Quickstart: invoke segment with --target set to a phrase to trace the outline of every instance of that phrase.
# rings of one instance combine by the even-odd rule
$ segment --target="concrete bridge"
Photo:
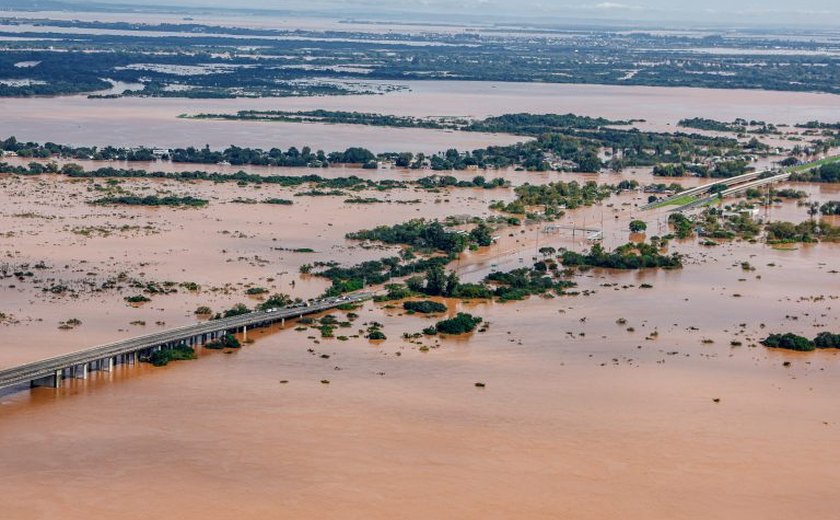
[[[737,185],[726,189],[717,194],[698,199],[671,210],[673,212],[681,212],[696,208],[726,197],[741,194],[752,188],[756,188],[771,184],[778,182],[783,182],[788,180],[793,172],[787,172],[772,176]]]
[[[227,334],[234,332],[246,332],[249,327],[261,327],[310,314],[326,311],[347,303],[356,303],[372,298],[372,293],[359,293],[342,297],[317,300],[291,306],[252,312],[232,317],[208,321],[127,339],[5,369],[0,370],[0,388],[27,383],[33,386],[59,387],[64,378],[87,378],[90,371],[96,370],[109,371],[117,364],[135,363],[157,350],[182,346],[199,346]]]
[[[644,210],[663,207],[667,205],[684,203],[675,209],[669,210],[679,212],[695,208],[706,204],[716,199],[739,194],[749,189],[774,183],[787,181],[792,174],[807,171],[840,160],[840,156],[834,155],[797,166],[775,171],[771,170],[757,171],[729,178],[722,179],[709,183],[684,190],[672,196],[645,205],[640,208]],[[683,199],[694,198],[685,203]],[[719,186],[726,189],[718,190]]]
[[[713,182],[686,189],[669,197],[645,205],[640,208],[643,210],[666,206],[676,200],[682,199],[686,197],[697,196],[708,193],[718,186],[731,186],[743,183],[757,179],[768,172],[768,170],[752,172],[728,178],[721,179]]]

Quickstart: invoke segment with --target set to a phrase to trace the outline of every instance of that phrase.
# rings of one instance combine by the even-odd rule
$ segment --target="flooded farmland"
[[[426,350],[400,336],[426,327],[429,320],[380,303],[364,304],[359,320],[382,322],[388,341],[316,339],[291,323],[249,333],[253,342],[231,355],[203,351],[198,360],[157,368],[141,364],[67,383],[63,388],[8,392],[0,396],[0,435],[4,439],[2,489],[3,506],[16,518],[112,516],[144,518],[178,509],[180,518],[265,517],[280,511],[287,517],[357,517],[556,517],[557,511],[574,511],[574,518],[629,517],[706,518],[710,515],[782,519],[796,513],[819,519],[831,517],[836,469],[831,457],[840,421],[834,402],[840,358],[832,352],[785,354],[754,345],[766,330],[840,329],[836,310],[840,249],[829,243],[782,251],[763,244],[732,242],[713,249],[677,240],[669,247],[687,255],[686,267],[678,271],[620,273],[596,269],[575,275],[580,295],[506,303],[449,303],[451,313],[466,309],[490,322],[486,333],[424,341]],[[210,200],[206,209],[91,207],[96,182],[56,176],[8,177],[1,178],[4,262],[48,265],[39,282],[4,281],[0,296],[15,323],[5,324],[0,367],[195,321],[192,311],[201,304],[220,309],[238,302],[255,303],[244,291],[251,284],[310,298],[324,290],[327,281],[297,274],[302,263],[334,259],[347,265],[387,254],[344,239],[344,233],[416,217],[441,218],[456,213],[487,216],[491,200],[512,200],[511,189],[396,190],[383,196],[392,203],[361,205],[342,203],[344,197],[294,197],[302,188],[127,179],[120,185],[129,191],[187,193]],[[528,262],[542,244],[582,250],[590,246],[568,230],[552,234],[533,224],[505,230],[490,249],[465,254],[455,268],[466,281]],[[665,231],[665,212],[641,213],[644,194],[631,192],[570,213],[560,222],[603,229],[606,248],[628,241],[627,222],[632,216],[647,220],[650,234]],[[141,306],[125,303],[124,293],[88,290],[123,272],[148,281],[196,282],[202,289],[157,296]],[[607,176],[509,171],[497,172],[517,184],[579,179],[653,181],[645,170]],[[355,173],[414,179],[423,173],[398,170],[374,172],[337,168],[328,175]],[[805,211],[790,201],[770,209],[780,218],[804,220]],[[234,203],[235,198],[293,198],[291,207]],[[836,187],[803,185],[817,201],[838,198]],[[51,283],[79,289],[75,297],[40,290]],[[58,325],[72,317],[82,324],[68,331]],[[746,260],[757,269],[746,274],[739,265]]]
[[[328,151],[341,150],[351,146],[364,146],[376,152],[403,151],[434,153],[450,148],[469,150],[490,145],[509,144],[523,140],[514,136],[499,134],[495,135],[409,128],[368,127],[356,125],[178,119],[180,114],[231,113],[241,110],[277,110],[290,111],[323,109],[414,116],[457,116],[477,118],[516,112],[547,113],[571,113],[615,119],[645,119],[636,125],[646,130],[671,131],[680,119],[702,116],[726,121],[741,118],[793,124],[817,120],[831,121],[840,119],[840,97],[828,94],[679,88],[476,82],[408,81],[399,83],[406,91],[375,95],[211,100],[148,98],[89,99],[83,96],[52,98],[0,99],[0,108],[4,116],[0,122],[0,136],[16,136],[19,140],[49,141],[88,146],[94,145],[180,147],[209,145],[214,148],[236,145],[267,148],[274,147],[307,146]]]
[[[62,388],[0,389],[0,502],[4,519],[150,518],[428,518],[829,519],[837,517],[840,351],[788,352],[759,344],[769,333],[840,333],[840,243],[770,244],[750,239],[670,239],[666,252],[683,254],[683,269],[579,269],[568,274],[575,291],[508,302],[434,298],[448,309],[436,318],[405,312],[400,302],[367,302],[358,309],[329,312],[349,324],[347,336],[329,337],[302,319],[240,335],[241,350],[198,349],[198,359],[156,367],[143,362],[64,381]],[[241,302],[253,308],[274,292],[313,299],[329,288],[329,279],[304,272],[307,266],[350,265],[400,254],[400,247],[346,238],[348,233],[420,218],[499,217],[490,204],[515,200],[515,187],[556,182],[639,183],[590,206],[567,208],[554,226],[528,218],[496,228],[492,245],[466,251],[448,266],[466,283],[535,264],[546,247],[582,252],[594,247],[593,231],[606,249],[673,233],[668,208],[646,210],[645,184],[674,182],[689,188],[711,179],[654,177],[650,166],[596,174],[525,171],[513,168],[438,172],[466,182],[478,175],[505,178],[508,186],[377,189],[313,194],[310,186],[142,178],[98,179],[51,174],[0,175],[0,273],[0,369],[208,319],[201,306],[219,313]],[[180,119],[181,114],[329,110],[410,116],[479,118],[513,113],[566,114],[629,120],[642,131],[675,132],[681,118],[752,119],[787,125],[812,121],[840,122],[840,96],[803,92],[499,82],[359,80],[385,94],[226,99],[42,97],[0,98],[0,137],[83,146],[314,148],[331,152],[359,146],[375,152],[470,150],[530,139],[510,134],[335,124]],[[172,172],[201,171],[415,182],[433,172],[423,169],[301,168],[182,163],[61,160],[91,170],[104,166]],[[204,207],[182,208],[93,204],[105,194],[192,196],[208,202]],[[837,216],[809,214],[809,205],[787,197],[759,210],[763,221],[840,223]],[[347,21],[269,21],[246,16],[244,26],[373,31],[387,37],[393,26]],[[421,335],[421,331],[460,311],[482,316],[486,329],[461,336]],[[810,204],[840,200],[838,183],[786,182],[779,187],[804,191]],[[774,148],[810,143],[800,134],[759,136]],[[751,167],[774,168],[782,154],[757,157]],[[380,323],[386,340],[364,339],[366,325]],[[126,30],[64,29],[63,33],[124,35]],[[1,161],[20,167],[48,160],[6,156]],[[637,218],[647,226],[646,233],[630,233],[628,224]],[[748,51],[715,46],[716,54],[738,56]],[[443,23],[434,30],[456,34],[464,28]],[[794,55],[835,56],[831,51],[795,51]],[[227,18],[207,14],[206,23],[227,23]],[[162,18],[138,13],[137,21],[158,22]],[[53,13],[54,19],[76,19],[78,13]],[[116,81],[112,95],[131,87]],[[421,33],[413,23],[399,28]]]

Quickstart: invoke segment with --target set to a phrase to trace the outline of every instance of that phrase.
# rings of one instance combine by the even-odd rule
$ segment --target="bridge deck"
[[[222,319],[209,321],[122,340],[0,370],[0,388],[33,381],[55,375],[57,371],[113,357],[142,351],[164,345],[183,342],[203,335],[239,329],[250,326],[263,325],[332,309],[346,303],[360,302],[370,298],[371,294],[362,293],[339,298],[317,301],[307,306],[302,305],[254,312]]]
[[[737,194],[745,191],[751,188],[755,188],[770,184],[777,182],[784,182],[793,174],[790,172],[777,175],[745,183],[726,189],[718,194],[695,200],[689,203],[679,207],[671,209],[670,212],[681,212],[705,205],[717,199]]]

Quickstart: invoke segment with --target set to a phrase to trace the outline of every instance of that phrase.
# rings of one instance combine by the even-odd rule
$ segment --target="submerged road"
[[[258,327],[329,310],[348,303],[357,303],[372,298],[373,293],[359,293],[338,298],[317,300],[304,304],[252,312],[232,317],[213,320],[122,340],[77,351],[46,359],[0,370],[0,388],[26,383],[36,386],[47,386],[58,387],[65,378],[86,378],[89,370],[111,370],[115,364],[136,362],[139,358],[156,350],[186,345],[196,346],[234,331],[246,331],[248,327]]]

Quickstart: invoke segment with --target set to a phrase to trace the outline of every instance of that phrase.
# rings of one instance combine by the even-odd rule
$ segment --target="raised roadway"
[[[317,300],[285,307],[252,312],[231,317],[208,321],[126,339],[0,370],[0,388],[26,383],[47,385],[57,387],[67,375],[67,370],[71,371],[70,378],[79,371],[86,377],[89,369],[110,369],[115,362],[130,356],[135,360],[138,354],[150,352],[155,349],[170,347],[177,345],[200,345],[211,339],[232,331],[247,330],[248,327],[265,326],[290,319],[329,310],[347,303],[357,303],[371,298],[373,293],[358,293],[341,297]]]

